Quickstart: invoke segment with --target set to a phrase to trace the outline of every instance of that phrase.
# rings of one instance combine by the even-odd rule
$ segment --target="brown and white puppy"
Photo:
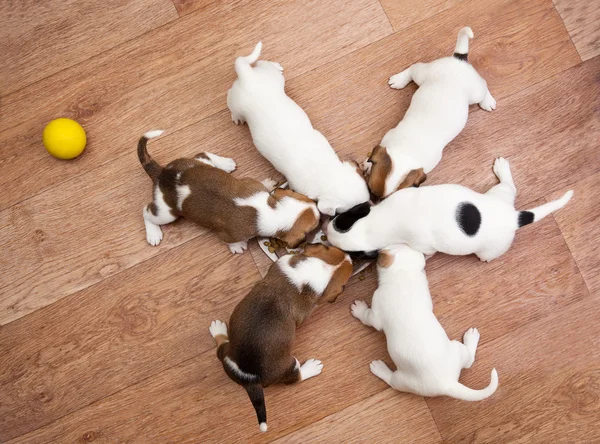
[[[247,248],[247,241],[255,236],[274,237],[285,242],[292,248],[296,247],[306,239],[306,235],[319,225],[319,214],[315,202],[300,194],[289,190],[278,189],[270,193],[275,184],[269,179],[262,183],[250,178],[237,179],[229,174],[237,166],[233,160],[205,152],[193,158],[181,158],[173,161],[163,168],[148,154],[146,147],[148,139],[161,135],[163,131],[149,131],[138,142],[138,157],[145,170],[154,182],[154,200],[143,209],[148,244],[158,245],[162,239],[161,225],[172,222],[182,216],[216,232],[219,237],[227,243],[232,253],[243,253]]]
[[[211,323],[210,332],[216,342],[218,356],[227,375],[245,388],[256,411],[261,432],[267,431],[266,414],[263,387],[276,383],[296,383],[320,374],[323,366],[319,360],[309,359],[302,364],[291,354],[296,329],[313,310],[318,303],[333,302],[342,291],[352,272],[351,258],[341,250],[321,244],[308,244],[302,254],[284,256],[272,265],[267,274],[234,309],[229,322],[229,332],[225,323],[217,320]]]

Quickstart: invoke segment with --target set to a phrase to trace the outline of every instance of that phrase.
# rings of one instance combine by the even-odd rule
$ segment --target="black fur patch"
[[[453,53],[453,57],[462,61],[468,62],[468,54]]]
[[[369,202],[365,202],[355,206],[346,212],[339,215],[334,218],[333,222],[333,226],[336,231],[343,233],[349,231],[356,221],[367,216],[370,212],[370,208],[371,206]]]
[[[520,228],[533,222],[534,222],[534,213],[533,213],[529,211],[521,211],[519,212],[518,221],[518,227]]]
[[[378,250],[373,250],[375,251],[346,251],[350,256],[353,260],[368,260],[377,258],[378,254]]]
[[[480,227],[482,218],[481,219],[481,214],[477,207],[471,203],[467,202],[462,202],[458,207],[456,213],[456,218],[457,222],[461,229],[467,236],[472,237],[476,235]]]

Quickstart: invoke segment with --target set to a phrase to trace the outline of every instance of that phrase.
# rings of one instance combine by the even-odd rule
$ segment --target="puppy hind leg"
[[[222,170],[228,173],[230,173],[235,170],[237,166],[235,161],[233,159],[224,157],[208,152],[204,152],[197,154],[194,158],[198,161]]]
[[[156,196],[154,201],[143,208],[143,216],[146,232],[147,241],[151,246],[158,246],[163,238],[163,234],[160,226],[175,221],[178,217],[173,215],[170,209],[162,197],[162,192],[160,195]]]
[[[425,80],[426,75],[428,67],[428,64],[424,63],[415,63],[408,68],[401,72],[390,77],[388,83],[392,88],[397,89],[401,89],[405,87],[413,80],[419,87]]]
[[[484,98],[478,104],[481,108],[489,112],[496,109],[496,105],[497,105],[496,101],[488,90],[486,88],[486,92]]]
[[[233,122],[237,125],[245,123],[245,121],[242,116],[242,114],[237,108],[236,94],[240,93],[233,90],[236,89],[235,83],[232,88],[228,90],[227,99],[227,105],[231,113],[231,117]]]
[[[376,376],[381,379],[389,385],[395,388],[393,384],[392,380],[394,373],[387,365],[384,361],[380,360],[375,360],[370,363],[370,371]]]
[[[517,192],[513,179],[509,163],[506,159],[500,157],[494,160],[493,170],[500,182],[485,193],[487,195],[493,196],[513,206]]]

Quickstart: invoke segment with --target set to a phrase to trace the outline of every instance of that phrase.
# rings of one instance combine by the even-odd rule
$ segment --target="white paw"
[[[277,181],[274,180],[270,178],[267,178],[260,182],[270,191],[271,191],[275,189],[277,185]]]
[[[369,308],[367,303],[366,302],[361,300],[357,300],[352,304],[351,308],[351,312],[354,317],[362,321],[364,317],[365,313]]]
[[[493,166],[493,172],[501,182],[506,181],[512,181],[512,176],[509,163],[504,157],[499,157],[495,159]]]
[[[385,381],[387,380],[391,371],[387,365],[381,360],[375,360],[370,363],[370,371],[376,376]]]
[[[496,109],[496,105],[497,105],[496,101],[493,97],[488,91],[483,101],[479,103],[479,106],[483,109],[487,111],[491,111]]]
[[[474,351],[476,349],[480,338],[480,334],[476,328],[470,328],[464,333],[463,338],[463,343],[469,348],[473,348]]]
[[[214,339],[217,335],[223,335],[227,336],[227,327],[225,323],[219,320],[213,320],[209,328],[210,333]]]
[[[370,175],[372,164],[369,160],[369,159],[364,160],[359,166],[365,175]]]
[[[146,223],[146,231],[147,241],[150,245],[155,246],[159,245],[163,238],[163,234],[161,228],[157,225]]]
[[[227,244],[232,254],[241,254],[245,252],[243,251],[247,251],[248,245],[247,241],[244,241],[240,242]]]
[[[301,380],[303,381],[310,378],[318,375],[322,372],[323,366],[322,362],[319,360],[313,359],[309,359],[303,363],[300,368]]]
[[[401,89],[405,87],[409,84],[412,79],[408,70],[402,72],[394,75],[389,78],[388,83],[391,88],[397,89]]]
[[[229,173],[233,172],[236,168],[237,167],[236,163],[233,159],[229,158],[220,158],[217,162],[213,161],[213,163],[218,163],[218,167],[222,170],[228,173]]]
[[[245,123],[243,119],[239,118],[232,113],[231,116],[233,123],[234,123],[237,125]]]
[[[272,62],[273,65],[281,72],[285,71],[284,70],[284,69],[281,64],[280,64],[276,62]]]

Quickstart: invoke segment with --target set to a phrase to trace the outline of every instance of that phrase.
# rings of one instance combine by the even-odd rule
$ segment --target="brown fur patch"
[[[289,189],[276,188],[272,193],[272,196],[279,200],[284,197],[290,197],[302,201],[309,203],[315,203],[313,200],[302,194],[293,191]]]
[[[217,347],[219,347],[222,343],[227,342],[228,342],[229,339],[227,335],[219,334],[214,337],[216,344]]]
[[[392,169],[392,162],[391,158],[384,147],[378,146],[374,148],[372,155],[369,157],[369,161],[372,165],[368,181],[368,185],[371,192],[378,198],[384,197],[386,180]]]
[[[398,190],[405,188],[412,187],[418,187],[426,180],[427,176],[424,172],[423,168],[418,168],[420,169],[411,170],[407,175],[403,182],[398,186]]]
[[[305,247],[304,255],[308,257],[316,257],[333,266],[338,266],[323,294],[319,300],[319,303],[326,301],[329,302],[334,302],[339,294],[341,294],[352,273],[353,269],[351,262],[346,260],[346,254],[341,250],[335,247],[331,247],[320,244],[310,244]]]
[[[379,255],[377,261],[377,265],[383,268],[387,268],[393,264],[394,260],[394,255],[385,250],[384,250],[379,253]]]
[[[286,231],[281,231],[276,234],[277,238],[283,241],[291,248],[295,248],[305,241],[308,234],[312,231],[316,229],[319,223],[319,220],[312,209],[305,209],[300,215],[290,230]]]

